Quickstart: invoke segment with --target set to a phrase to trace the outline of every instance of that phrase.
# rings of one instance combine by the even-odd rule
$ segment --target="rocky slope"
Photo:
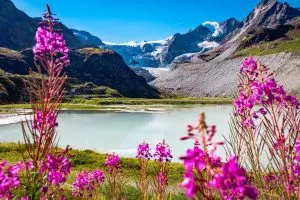
[[[240,58],[231,59],[220,62],[215,62],[215,61],[190,64],[177,64],[167,73],[159,77],[152,82],[154,86],[169,93],[180,95],[197,97],[212,96],[234,96],[237,88],[237,83],[239,71],[239,67],[244,57],[238,57]],[[276,79],[286,87],[291,90],[300,95],[300,53],[282,53],[274,55],[270,55],[259,57],[255,57],[261,62],[266,65],[277,74]]]
[[[66,68],[66,71],[69,77],[78,79],[82,83],[89,82],[93,83],[95,87],[102,86],[106,86],[114,89],[120,92],[121,95],[128,97],[144,97],[149,98],[158,97],[157,92],[147,84],[144,78],[136,75],[124,62],[121,56],[112,51],[106,50],[102,50],[98,48],[83,48],[85,49],[71,50],[69,54],[71,65]],[[0,69],[6,72],[14,74],[24,75],[28,74],[29,68],[33,68],[33,52],[29,49],[19,52],[0,47]]]

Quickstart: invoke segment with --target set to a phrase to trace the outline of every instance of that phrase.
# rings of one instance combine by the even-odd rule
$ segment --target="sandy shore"
[[[152,113],[162,113],[179,108],[184,108],[188,106],[184,105],[186,106],[180,105],[182,106],[166,105],[105,105],[103,106],[96,107],[90,110],[92,111],[107,112],[131,112]],[[18,123],[30,119],[32,119],[31,110],[29,109],[13,109],[13,113],[8,113],[0,114],[0,126],[3,125]],[[73,110],[76,111],[80,111],[81,109],[62,109],[62,112],[67,111]],[[82,109],[82,112],[83,111],[87,111],[90,109]]]
[[[30,114],[31,110],[29,109],[16,109],[15,108],[14,113],[2,114],[0,114],[0,125],[5,125],[10,124],[19,123],[26,120],[31,119],[32,119],[32,115]]]
[[[31,115],[27,115],[13,114],[0,114],[0,125],[5,125],[10,124],[19,123],[26,120],[27,119],[31,119],[32,116]]]

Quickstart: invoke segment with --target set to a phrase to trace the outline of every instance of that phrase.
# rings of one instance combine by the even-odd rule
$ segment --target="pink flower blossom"
[[[113,169],[119,168],[120,161],[120,157],[114,153],[110,154],[108,154],[106,159],[104,165],[108,167],[108,172],[111,173],[112,173]]]
[[[182,183],[179,185],[185,189],[186,195],[189,198],[193,198],[199,190],[199,189],[196,183],[195,184],[195,180],[194,176],[193,171],[186,171],[184,174],[184,179]]]
[[[241,115],[243,116],[246,112],[251,112],[251,116],[244,116],[245,118],[242,125],[246,127],[255,127],[253,119],[259,118],[259,115],[266,115],[267,111],[260,106],[267,106],[273,104],[281,105],[283,107],[291,107],[296,109],[300,109],[300,104],[296,97],[288,94],[283,88],[283,86],[278,84],[272,75],[268,74],[268,69],[262,65],[258,65],[254,59],[251,57],[244,60],[240,68],[242,76],[249,78],[247,83],[250,88],[247,90],[244,88],[241,90],[237,98],[234,102],[237,114]],[[254,110],[254,105],[258,105],[261,107],[257,110]]]
[[[212,166],[213,167],[220,167],[221,165],[220,157],[216,156],[209,155],[209,154],[204,152],[204,151],[197,146],[193,146],[195,147],[192,149],[188,149],[186,155],[186,156],[180,158],[184,160],[184,167],[187,171],[191,171],[194,169],[198,170],[196,171],[201,171],[205,169],[208,164]]]
[[[42,165],[40,170],[42,174],[43,173],[46,173],[48,181],[53,185],[60,185],[66,182],[66,178],[70,173],[71,166],[71,162],[67,157],[63,155],[59,155],[55,157],[50,154],[47,154],[46,158]]]
[[[156,145],[156,149],[154,155],[153,155],[157,161],[162,162],[170,162],[173,157],[171,153],[171,149],[169,145],[165,142],[165,141],[164,139],[163,142],[159,143]]]
[[[19,187],[21,183],[19,177],[19,173],[21,170],[20,165],[17,165],[19,164],[9,166],[7,162],[0,162],[0,198],[3,199],[12,199],[13,197],[12,191],[18,187]]]
[[[33,127],[34,129],[38,129],[40,132],[43,129],[50,129],[58,126],[57,120],[56,122],[57,116],[52,112],[44,113],[41,111],[37,111],[35,114],[33,123]]]
[[[39,27],[36,33],[35,37],[37,44],[33,47],[33,51],[35,55],[35,57],[47,55],[50,56],[54,56],[59,57],[59,61],[64,63],[67,64],[69,63],[68,50],[66,46],[65,41],[62,34],[57,33],[53,31],[49,31],[49,28],[45,27]]]
[[[142,142],[144,143],[139,144],[137,150],[137,154],[136,158],[143,159],[150,159],[152,156],[150,152],[150,148],[148,143]]]
[[[102,170],[98,170],[98,169],[92,172],[83,171],[83,172],[78,173],[75,181],[73,184],[73,190],[72,192],[73,196],[77,197],[81,197],[85,194],[83,193],[88,193],[88,197],[92,197],[92,193],[95,188],[103,183],[104,183],[105,176],[104,178],[104,173]]]
[[[294,166],[294,172],[296,176],[300,176],[300,140],[299,138],[296,142],[295,147],[295,151]]]
[[[247,180],[246,173],[244,169],[240,167],[236,160],[236,158],[232,157],[234,158],[229,159],[227,163],[225,163],[223,167],[221,173],[215,175],[212,181],[210,181],[210,186],[218,190],[222,196],[223,199],[257,199],[258,195],[257,189],[249,184]]]

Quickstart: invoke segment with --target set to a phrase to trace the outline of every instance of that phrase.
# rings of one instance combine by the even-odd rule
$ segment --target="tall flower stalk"
[[[148,143],[144,142],[140,144],[139,143],[137,150],[137,155],[136,157],[139,161],[140,166],[139,177],[137,183],[137,188],[139,189],[140,195],[140,199],[144,200],[147,199],[148,199],[149,185],[149,161],[152,156],[150,152],[150,148]]]
[[[28,83],[28,88],[30,96],[30,101],[33,112],[33,119],[22,124],[22,127],[26,151],[24,158],[28,156],[32,162],[34,171],[27,173],[28,183],[28,190],[30,194],[29,199],[38,199],[41,189],[45,184],[45,179],[40,178],[46,176],[46,171],[41,170],[42,166],[51,156],[58,157],[63,158],[67,151],[60,152],[56,152],[57,136],[56,127],[58,126],[57,119],[63,98],[64,94],[64,84],[67,77],[66,73],[64,71],[64,67],[69,64],[68,49],[63,38],[63,35],[54,27],[59,23],[51,11],[49,6],[47,4],[46,10],[43,16],[43,20],[40,24],[35,36],[36,44],[33,48],[36,71],[30,70],[31,80]]]
[[[124,182],[122,174],[122,167],[120,161],[120,157],[114,153],[110,154],[108,154],[104,164],[107,168],[107,171],[108,173],[106,177],[107,183],[105,194],[107,197],[108,198],[114,200],[118,200],[122,199],[122,190]]]
[[[260,192],[263,198],[267,199],[271,197],[290,199],[299,198],[299,193],[295,188],[299,187],[299,176],[294,172],[295,149],[296,141],[299,137],[300,121],[299,103],[296,97],[284,90],[283,86],[277,83],[272,72],[265,66],[256,62],[252,57],[244,60],[240,68],[239,91],[238,96],[234,103],[235,111],[231,121],[231,134],[227,140],[227,152],[235,154],[239,158],[239,162],[247,166],[251,173],[255,184],[259,186]],[[264,190],[266,176],[276,174],[277,187],[272,190]]]
[[[169,171],[170,163],[173,157],[172,155],[170,146],[163,139],[163,142],[158,143],[156,146],[155,152],[153,155],[156,162],[156,173],[154,183],[154,190],[157,199],[165,199],[166,197],[166,191],[168,184],[168,175]]]

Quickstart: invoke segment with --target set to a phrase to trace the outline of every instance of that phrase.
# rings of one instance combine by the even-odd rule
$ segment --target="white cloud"
[[[215,29],[213,34],[212,35],[212,36],[216,37],[223,33],[223,32],[220,27],[220,24],[217,22],[209,21],[205,21],[202,25],[206,26],[204,25],[210,25],[214,27],[214,29]]]

